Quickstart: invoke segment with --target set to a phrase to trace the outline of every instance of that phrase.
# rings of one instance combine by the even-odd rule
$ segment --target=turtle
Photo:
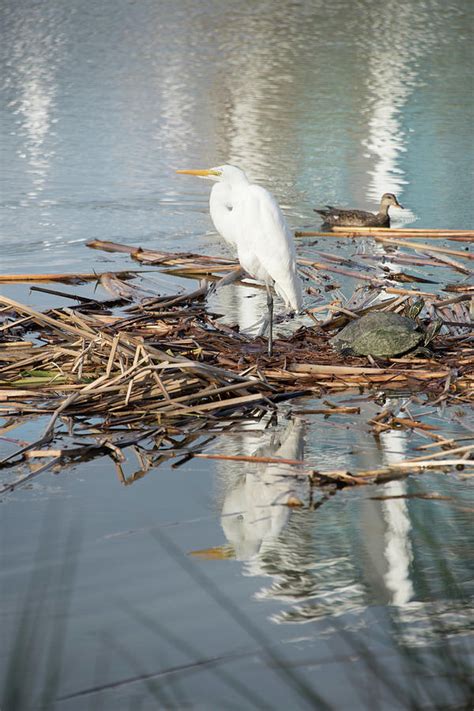
[[[379,211],[376,213],[354,209],[340,209],[327,204],[326,209],[315,209],[314,211],[320,214],[324,219],[324,225],[331,226],[387,227],[390,227],[390,217],[388,213],[389,206],[395,206],[404,209],[397,199],[395,195],[391,193],[386,193],[382,195]]]
[[[441,323],[437,321],[432,323],[426,330],[415,319],[395,313],[375,311],[367,314],[349,323],[337,334],[331,338],[331,342],[339,353],[346,355],[382,357],[391,357],[405,354],[418,348],[421,355],[427,354],[423,347],[428,345],[439,330]]]

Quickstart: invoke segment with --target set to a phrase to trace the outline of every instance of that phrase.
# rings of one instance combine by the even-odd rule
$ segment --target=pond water
[[[467,690],[458,677],[471,650],[468,601],[472,594],[472,484],[463,473],[421,475],[375,487],[355,487],[330,495],[307,491],[305,480],[283,478],[281,467],[195,459],[175,469],[167,462],[132,481],[141,462],[127,461],[125,486],[107,457],[36,478],[31,486],[3,496],[1,507],[0,617],[2,630],[0,665],[5,709],[29,708],[57,674],[56,699],[43,698],[43,708],[73,709],[402,708],[465,703]],[[235,163],[275,194],[293,228],[318,226],[313,208],[328,203],[374,210],[382,192],[394,192],[407,210],[393,212],[394,224],[465,229],[473,226],[473,5],[469,0],[385,3],[372,0],[219,2],[215,1],[105,0],[6,0],[2,5],[0,56],[1,107],[0,273],[85,272],[130,268],[128,257],[89,250],[84,243],[95,238],[165,250],[227,254],[208,217],[208,183],[175,174],[175,169]],[[316,399],[295,401],[283,408],[276,425],[248,423],[212,442],[207,450],[223,454],[263,454],[306,460],[319,469],[373,468],[408,457],[428,441],[422,433],[390,432],[374,438],[367,424],[378,404],[352,393],[332,399],[364,408],[362,419],[304,413],[322,404]],[[262,301],[249,290],[227,287],[211,302],[229,319],[248,327],[259,315]],[[434,406],[428,421],[446,436],[472,438],[472,418],[458,409]],[[52,299],[13,284],[1,292],[42,308]],[[321,239],[317,248],[371,254],[375,246]],[[33,442],[46,423],[40,418],[28,421],[11,436]],[[189,283],[157,274],[154,283],[162,292],[189,288]],[[311,505],[298,511],[274,504],[290,492]],[[0,428],[0,458],[15,446]],[[439,290],[446,275],[438,269],[431,290]],[[405,405],[403,393],[393,406]]]

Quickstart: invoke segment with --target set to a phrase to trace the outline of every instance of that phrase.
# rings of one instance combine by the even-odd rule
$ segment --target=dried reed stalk
[[[0,274],[0,283],[33,282],[67,282],[72,283],[92,281],[96,281],[105,275],[111,275],[125,279],[129,278],[136,273],[140,273],[135,270],[117,271],[118,272],[92,273],[56,273],[34,274]]]

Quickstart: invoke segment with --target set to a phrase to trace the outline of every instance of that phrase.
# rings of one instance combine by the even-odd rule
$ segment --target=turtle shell
[[[336,349],[342,354],[381,357],[389,357],[403,354],[415,348],[425,336],[416,322],[411,319],[392,312],[372,312],[360,318],[351,322],[330,340]]]

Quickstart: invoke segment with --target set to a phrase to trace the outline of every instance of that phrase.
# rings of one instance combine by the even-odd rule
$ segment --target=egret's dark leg
[[[236,268],[231,271],[223,277],[217,281],[212,283],[211,284],[208,289],[208,295],[212,295],[215,292],[222,287],[233,283],[244,275],[245,271],[241,268]]]
[[[268,318],[269,321],[268,326],[268,355],[272,357],[273,351],[273,297],[270,285],[266,285],[267,292],[267,296]]]

